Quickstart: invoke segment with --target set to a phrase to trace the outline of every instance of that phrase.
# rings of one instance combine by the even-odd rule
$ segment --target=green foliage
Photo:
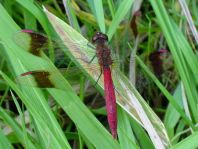
[[[114,1],[110,0],[104,1],[89,0],[85,1],[80,0],[76,1],[65,0],[61,1],[51,0],[46,1],[20,0],[7,0],[0,3],[0,51],[0,85],[1,101],[0,114],[1,120],[0,145],[5,148],[14,148],[13,146],[28,148],[100,148],[111,149],[120,148],[124,149],[131,148],[197,148],[197,130],[196,125],[198,120],[197,111],[198,94],[197,89],[198,81],[197,77],[198,71],[198,65],[196,53],[196,44],[189,32],[187,19],[180,14],[182,10],[178,8],[179,3],[171,0],[165,2],[152,0],[142,2],[132,0]],[[112,75],[116,92],[118,119],[118,140],[113,139],[109,132],[106,116],[104,100],[97,92],[104,94],[103,76],[98,80],[100,73],[100,68],[96,59],[90,62],[96,52],[87,44],[93,35],[96,29],[108,34],[109,44],[115,57],[115,66],[112,66]],[[24,28],[46,33],[51,41],[48,52],[42,51],[40,57],[28,53],[30,39],[26,36],[22,41],[23,46],[17,44],[14,38],[19,31]],[[50,73],[50,80],[53,84],[53,87],[43,89],[35,86],[36,82],[32,76],[22,83],[16,81],[16,77],[25,72],[43,70]],[[197,23],[197,8],[194,0],[189,5],[189,11],[192,6],[192,15]],[[167,49],[171,51],[157,55],[163,57],[151,59],[151,55],[159,49]],[[129,80],[126,76],[130,75],[131,66],[136,67],[136,80]],[[63,55],[57,58],[57,47],[53,46],[54,39],[61,50],[58,56]],[[55,63],[63,66],[67,71],[63,73]],[[77,70],[77,74],[71,73],[70,69]],[[141,15],[135,13],[140,7]],[[87,79],[93,84],[87,86]],[[138,81],[142,77],[143,86]],[[159,75],[155,67],[161,70]],[[79,90],[75,91],[76,85]],[[162,63],[159,59],[163,59]]]

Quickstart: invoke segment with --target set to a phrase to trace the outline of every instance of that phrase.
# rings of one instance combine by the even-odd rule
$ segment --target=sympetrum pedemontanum
[[[117,119],[116,102],[115,93],[113,83],[111,76],[111,70],[110,68],[112,64],[111,54],[110,50],[107,45],[108,39],[107,35],[104,34],[100,32],[98,32],[93,36],[92,41],[92,43],[96,45],[95,50],[96,48],[96,53],[95,55],[97,56],[99,65],[100,65],[101,73],[103,73],[104,79],[104,88],[106,105],[107,115],[108,121],[113,138],[117,138]],[[15,36],[16,41],[20,46],[24,46],[22,45],[28,43],[23,43],[23,40],[21,40],[20,34],[27,35],[29,36],[31,40],[29,41],[29,45],[25,47],[29,47],[29,52],[36,56],[40,56],[40,50],[45,49],[45,45],[49,43],[46,42],[49,42],[47,37],[39,33],[35,32],[31,30],[23,30],[19,32],[17,36]],[[38,87],[45,88],[50,87],[54,87],[54,86],[50,81],[48,78],[50,74],[50,73],[45,71],[39,70],[35,71],[29,71],[24,73],[16,78],[20,78],[20,82],[25,77],[29,75],[33,76],[34,77],[36,82],[37,82]],[[78,57],[82,59],[83,56]]]

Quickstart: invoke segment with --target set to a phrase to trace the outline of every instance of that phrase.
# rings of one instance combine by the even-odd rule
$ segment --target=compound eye
[[[93,36],[92,41],[94,44],[97,40],[100,41],[104,41],[102,42],[107,41],[108,41],[108,36],[107,35],[102,33],[103,32],[95,32],[97,33]]]
[[[95,43],[97,39],[98,39],[97,34],[92,37],[92,42]]]

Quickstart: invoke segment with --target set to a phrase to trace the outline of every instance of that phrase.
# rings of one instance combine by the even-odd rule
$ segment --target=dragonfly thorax
[[[105,45],[103,44],[104,45],[99,45],[99,43],[96,47],[97,51],[96,49],[96,55],[98,59],[99,65],[103,67],[103,66],[107,67],[105,66],[110,66],[112,64],[111,53],[110,49]]]

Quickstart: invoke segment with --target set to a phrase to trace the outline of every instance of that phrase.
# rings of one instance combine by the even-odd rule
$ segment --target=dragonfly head
[[[92,39],[92,42],[95,43],[103,43],[108,41],[108,36],[107,35],[102,33],[103,32],[96,32]]]

